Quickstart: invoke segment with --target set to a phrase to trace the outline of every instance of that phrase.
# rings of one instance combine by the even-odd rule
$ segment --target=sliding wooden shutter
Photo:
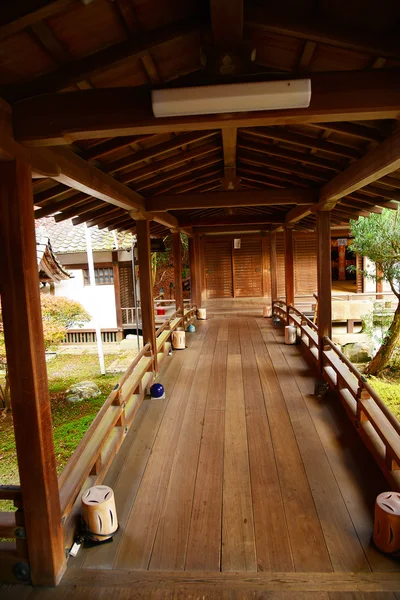
[[[233,296],[232,273],[232,240],[205,240],[205,262],[206,282],[207,298],[224,298]]]
[[[285,268],[284,245],[284,237],[283,233],[279,233],[276,237],[276,244],[277,266],[277,292],[278,298],[285,298],[286,291],[285,282]]]
[[[240,249],[233,249],[234,279],[234,283],[235,297],[262,297],[262,270],[261,243],[261,239],[242,238]]]
[[[317,292],[317,252],[316,237],[313,233],[304,237],[295,237],[294,242],[294,265],[295,295],[311,295]]]

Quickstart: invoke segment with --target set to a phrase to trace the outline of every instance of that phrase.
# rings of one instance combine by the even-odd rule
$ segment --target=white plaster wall
[[[364,290],[366,293],[375,292],[376,290],[376,282],[371,279],[367,277],[364,277]],[[364,263],[363,268],[371,273],[375,273],[375,264],[368,259],[369,258],[364,257]],[[383,292],[391,292],[390,283],[384,279],[383,284]]]
[[[114,285],[101,285],[94,287],[84,285],[83,274],[83,270],[74,270],[69,267],[68,270],[71,274],[73,278],[61,282],[55,285],[55,296],[63,296],[80,302],[102,329],[113,328],[117,327],[114,289]],[[84,329],[93,329],[95,325],[93,320],[84,325]]]
[[[65,254],[61,253],[57,253],[57,258],[62,265],[66,265],[67,270],[69,265],[78,264],[87,264],[87,256],[86,252],[80,252],[78,253],[71,253]],[[95,266],[98,263],[103,263],[112,262],[112,251],[94,251],[93,253]]]

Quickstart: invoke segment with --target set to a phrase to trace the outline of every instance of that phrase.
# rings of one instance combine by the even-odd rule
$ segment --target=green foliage
[[[64,338],[67,328],[76,327],[82,327],[84,323],[90,321],[90,315],[79,302],[64,297],[48,295],[41,294],[41,300],[44,340],[46,350],[53,345],[59,344]]]
[[[41,298],[42,316],[44,321],[49,321],[54,323],[58,323],[65,328],[78,327],[82,327],[86,322],[90,321],[91,317],[81,304],[78,302],[65,297],[41,294]]]
[[[367,218],[362,217],[357,221],[351,221],[351,233],[354,238],[350,248],[350,250],[368,258],[378,266],[376,272],[363,272],[366,276],[376,281],[381,281],[385,279],[390,283],[393,293],[400,299],[400,223],[397,212],[389,209],[384,209],[382,214],[372,214]]]
[[[400,383],[384,380],[379,379],[375,377],[371,377],[367,380],[376,391],[380,397],[395,415],[400,421]]]
[[[48,363],[47,366],[51,404],[57,471],[60,472],[81,439],[115,384],[121,376],[120,374],[102,376],[93,374],[98,372],[98,357],[94,354],[82,354],[80,355],[60,355],[54,360]],[[6,484],[17,484],[19,480],[15,448],[15,440],[11,417],[6,419],[0,419],[0,482]],[[100,388],[102,395],[97,398],[75,403],[71,403],[65,400],[65,391],[74,383],[87,379],[93,380]],[[105,355],[106,368],[115,360],[116,355]],[[0,511],[8,509],[0,501]]]

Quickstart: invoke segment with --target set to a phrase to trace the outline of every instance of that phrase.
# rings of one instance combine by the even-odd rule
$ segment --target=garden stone
[[[75,384],[70,387],[66,392],[66,400],[70,402],[79,402],[85,399],[95,398],[101,395],[101,391],[95,383],[91,381],[83,381]]]
[[[346,344],[343,348],[343,352],[348,359],[353,363],[364,363],[369,362],[372,358],[372,351],[370,343],[364,342],[358,342],[354,343]]]

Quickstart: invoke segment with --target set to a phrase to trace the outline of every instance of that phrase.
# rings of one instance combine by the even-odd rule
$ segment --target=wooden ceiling
[[[400,196],[400,144],[396,133],[400,107],[400,40],[397,33],[400,19],[400,3],[383,0],[377,9],[375,1],[281,0],[278,7],[255,1],[229,0],[194,1],[180,0],[54,0],[15,0],[0,9],[0,96],[10,103],[15,141],[28,148],[34,171],[34,200],[37,218],[54,214],[57,222],[72,217],[74,222],[120,231],[135,231],[135,218],[152,218],[151,235],[163,237],[170,227],[234,230],[243,227],[278,228],[288,221],[301,230],[315,227],[315,205],[331,208],[334,225],[387,208],[396,209]],[[312,102],[309,109],[168,119],[154,119],[148,95],[151,87],[304,77],[312,77]],[[222,57],[229,55],[231,74],[221,74]]]

